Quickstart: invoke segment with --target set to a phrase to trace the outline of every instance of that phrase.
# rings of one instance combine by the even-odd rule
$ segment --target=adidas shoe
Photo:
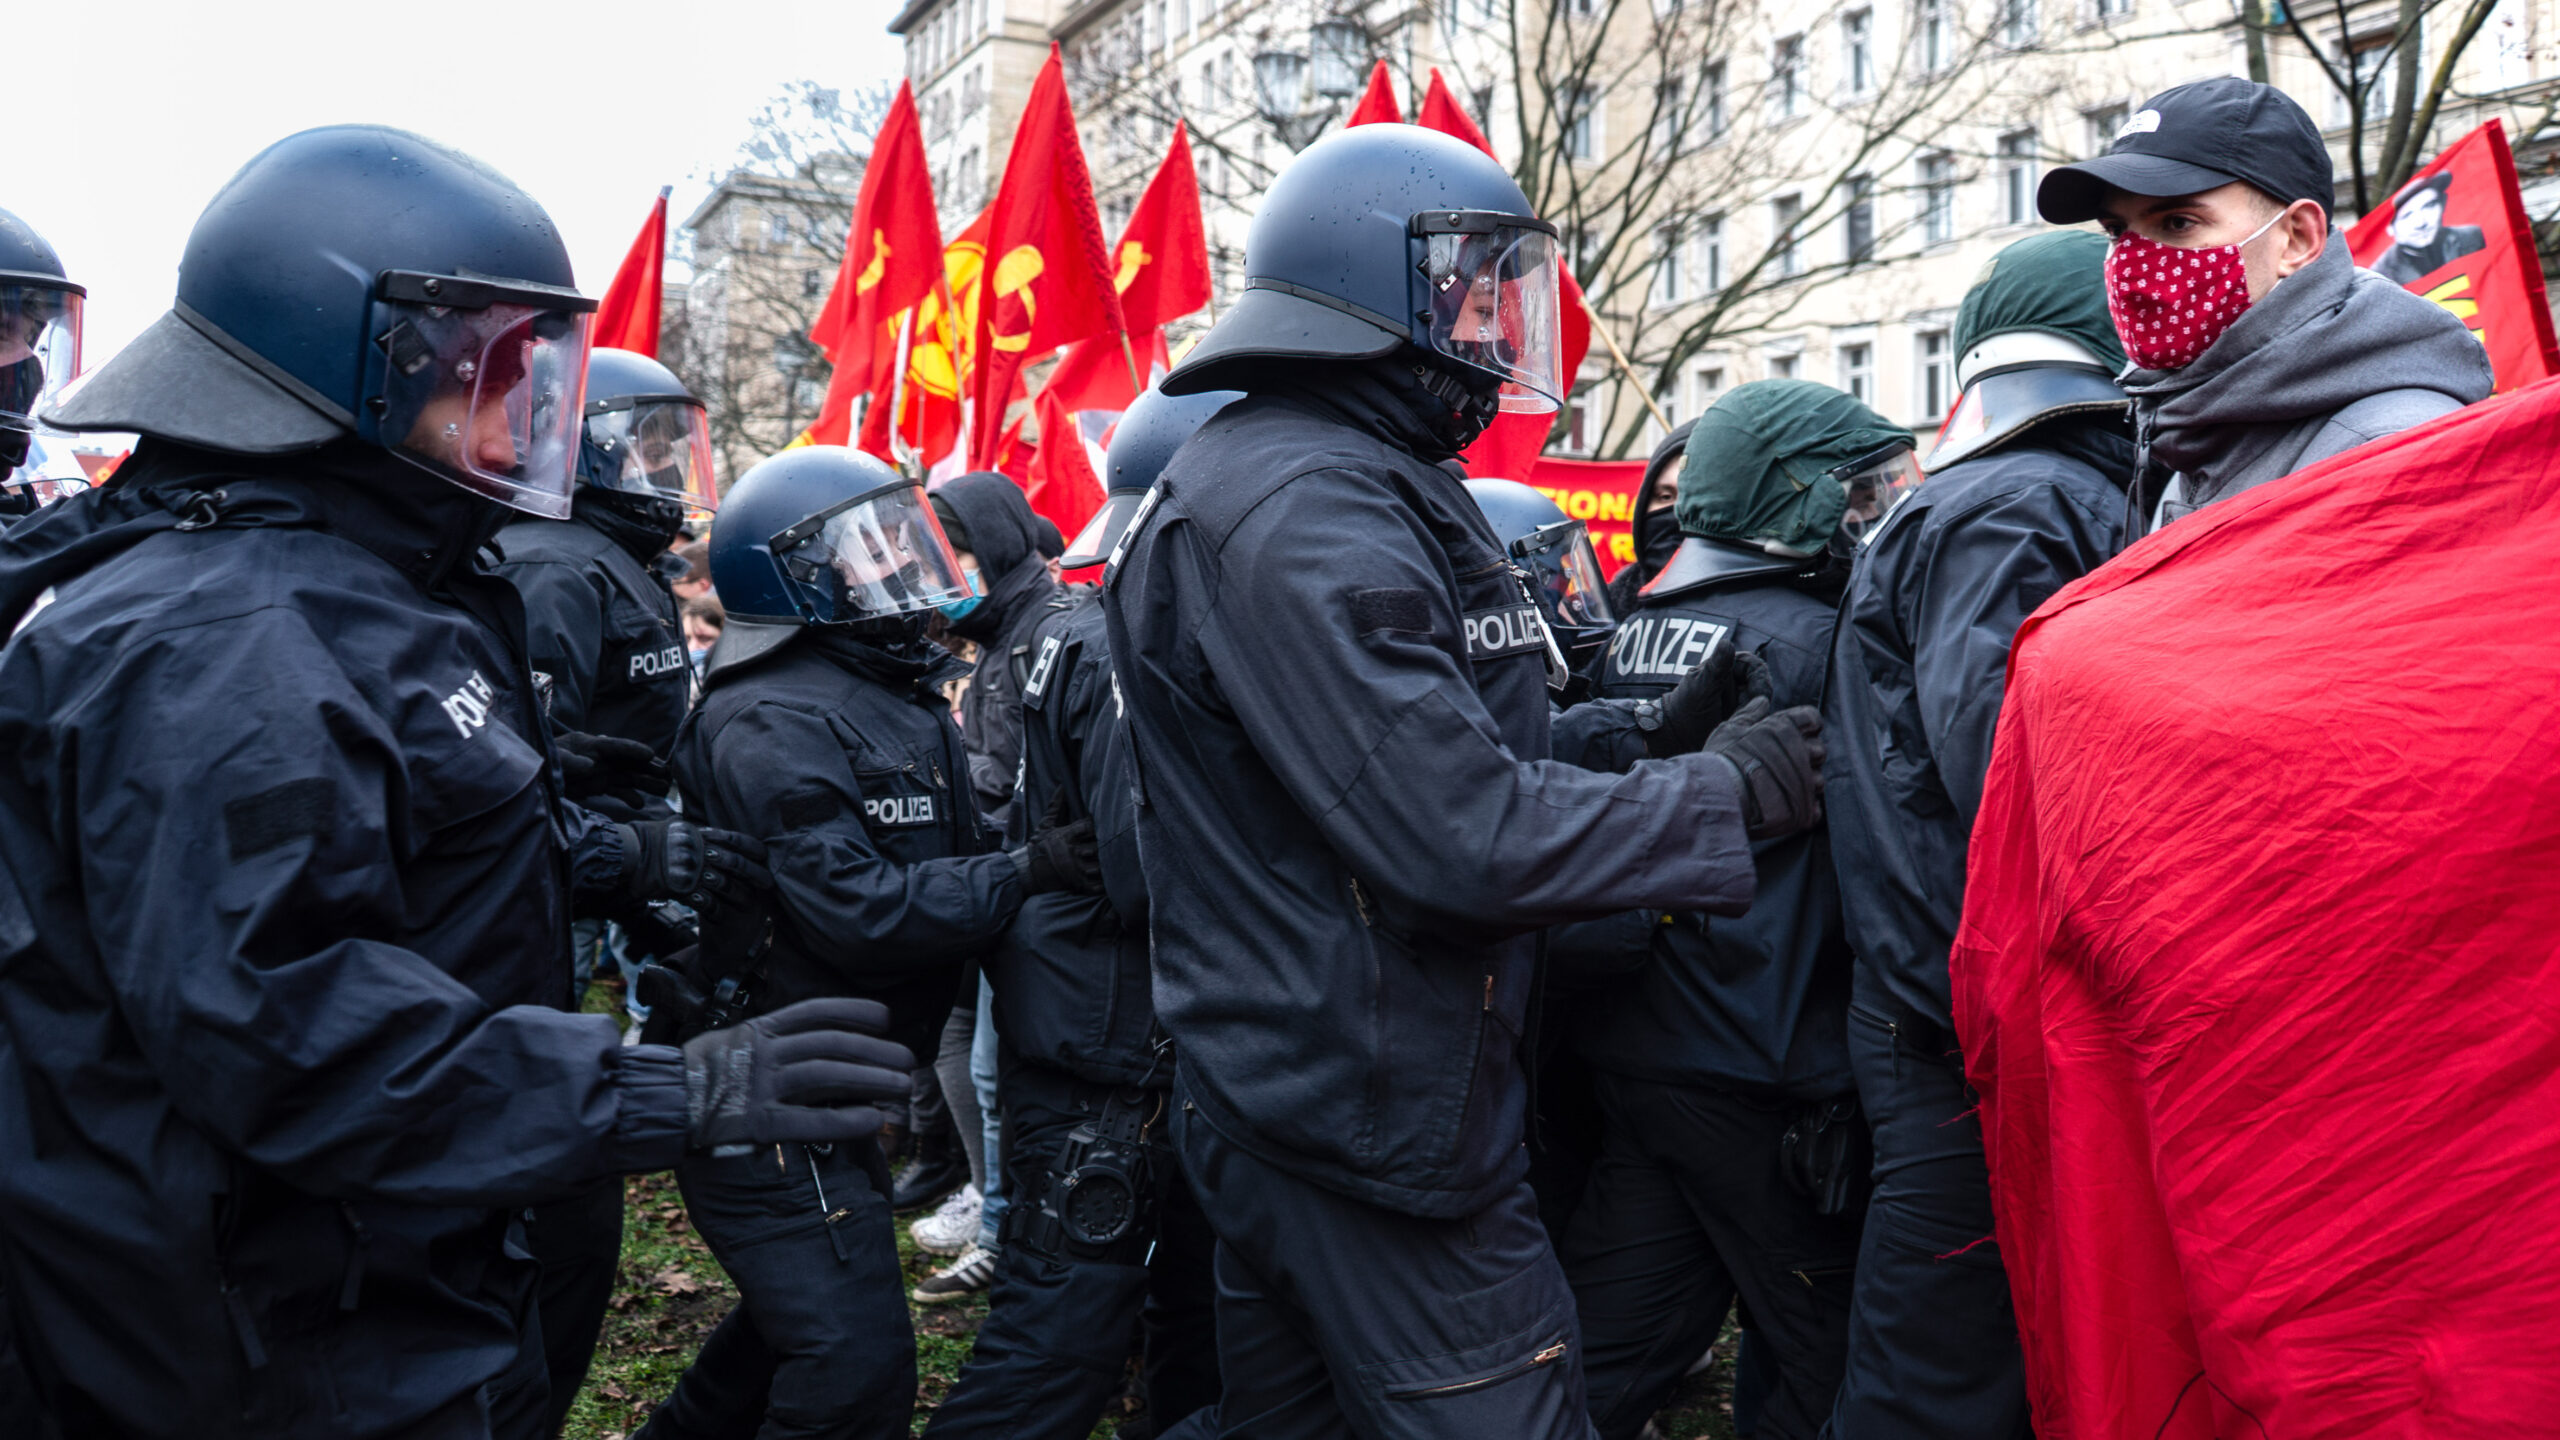
[[[946,1269],[935,1274],[919,1284],[912,1293],[914,1301],[924,1304],[937,1304],[964,1300],[989,1288],[995,1275],[998,1252],[972,1244]]]

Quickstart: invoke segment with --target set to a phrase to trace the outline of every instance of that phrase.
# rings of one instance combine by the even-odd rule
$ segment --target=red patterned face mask
[[[2195,361],[2250,305],[2241,248],[2260,237],[2282,217],[2281,212],[2240,243],[2213,247],[2183,248],[2147,239],[2127,229],[2115,236],[2104,266],[2110,315],[2129,356],[2139,368],[2174,371]]]

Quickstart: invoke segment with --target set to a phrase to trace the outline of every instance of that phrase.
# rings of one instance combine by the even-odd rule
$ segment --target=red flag
[[[2460,318],[2488,351],[2500,392],[2560,373],[2560,342],[2556,342],[2538,254],[2501,120],[2491,119],[2439,155],[2386,202],[2361,218],[2345,237],[2357,265],[2380,271]]]
[[[2560,1409],[2552,1277],[2560,1268],[2560,787],[2559,588],[2549,583],[2560,523],[2560,382],[2543,382],[2372,444],[2182,518],[2059,594],[2018,631],[1971,853],[1963,920],[1951,963],[1956,1021],[1979,1112],[2040,1440],[2545,1435]]]
[[[991,209],[984,292],[977,311],[971,464],[992,469],[1011,386],[1025,362],[1078,339],[1124,330],[1110,261],[1070,105],[1056,44],[1034,81]]]
[[[1550,415],[1506,413],[1499,415],[1462,458],[1470,474],[1481,477],[1523,479],[1544,449],[1554,418]],[[1583,292],[1562,255],[1559,259],[1559,376],[1568,393],[1590,346],[1592,320]],[[1417,123],[1465,141],[1489,156],[1496,155],[1484,133],[1455,101],[1436,66],[1431,69]]]
[[[1135,335],[1131,351],[1125,356],[1117,334],[1092,337],[1068,347],[1043,388],[1044,393],[1056,392],[1062,405],[1070,411],[1124,411],[1134,400],[1139,389],[1170,368],[1169,351],[1162,328]],[[1131,378],[1131,359],[1135,359],[1136,385]]]
[[[1569,518],[1585,522],[1605,579],[1613,578],[1618,570],[1635,559],[1632,532],[1632,507],[1647,464],[1643,461],[1590,461],[1537,457],[1521,473],[1524,481],[1554,501]]]
[[[911,85],[903,81],[874,141],[854,208],[837,277],[809,336],[834,365],[820,417],[806,433],[813,443],[845,444],[854,400],[868,393],[885,402],[894,386],[900,313],[920,303],[943,277],[942,244]]]
[[[1375,62],[1365,91],[1345,121],[1345,128],[1372,123],[1401,123],[1403,116],[1395,95],[1386,62],[1381,59]]]
[[[1177,121],[1166,155],[1135,207],[1112,254],[1113,284],[1128,332],[1134,334],[1159,327],[1206,307],[1212,295],[1211,270],[1195,165],[1185,126]]]
[[[602,297],[591,328],[593,346],[617,348],[656,358],[659,340],[669,187],[661,189],[647,219]]]
[[[1071,538],[1078,534],[1102,504],[1105,489],[1075,413],[1069,410],[1054,386],[1044,386],[1033,404],[1041,427],[1038,451],[1025,473],[1026,496],[1035,512],[1056,524],[1061,535]]]

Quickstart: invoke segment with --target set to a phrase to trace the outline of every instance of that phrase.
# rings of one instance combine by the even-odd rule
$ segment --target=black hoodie
[[[1055,604],[1066,600],[1040,552],[1040,524],[1019,484],[998,472],[965,474],[948,482],[936,493],[959,520],[987,593],[982,603],[949,625],[950,632],[978,644],[980,654],[974,678],[962,701],[960,720],[970,759],[971,789],[991,829],[1013,834],[1011,804],[1022,756],[1022,682],[1032,630]],[[1024,832],[1036,817],[1022,817]]]

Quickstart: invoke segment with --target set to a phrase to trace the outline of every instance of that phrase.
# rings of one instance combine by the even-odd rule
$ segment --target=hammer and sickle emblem
[[[1118,267],[1114,280],[1115,292],[1125,293],[1145,265],[1151,263],[1154,257],[1146,252],[1140,242],[1126,241],[1119,246]]]
[[[1023,244],[1010,251],[998,262],[994,272],[994,296],[999,308],[991,333],[992,344],[998,351],[1021,352],[1028,348],[1032,328],[1036,322],[1036,298],[1033,287],[1046,265],[1037,247]],[[1018,330],[1005,325],[1015,305],[1021,310]]]
[[[2481,333],[2481,327],[2472,324],[2480,308],[2476,299],[2464,297],[2471,286],[2471,276],[2461,273],[2423,293],[2423,297],[2445,309],[2477,334]]]
[[[873,236],[874,253],[869,263],[857,279],[857,294],[866,294],[878,284],[885,272],[886,263],[893,253],[882,230],[875,229]]]

